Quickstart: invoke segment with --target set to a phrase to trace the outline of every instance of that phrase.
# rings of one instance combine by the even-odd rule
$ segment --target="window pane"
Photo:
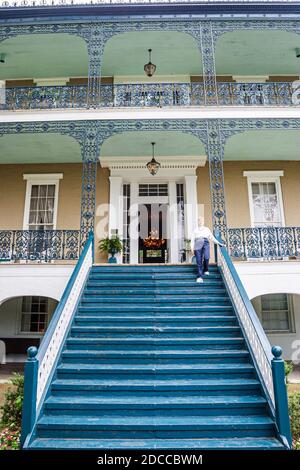
[[[30,205],[29,219],[28,221],[29,225],[29,229],[35,229],[44,230],[47,228],[53,229],[54,212],[55,198],[55,185],[34,185],[32,187]]]
[[[262,319],[262,323],[265,330],[270,331],[290,331],[291,327],[290,322],[290,316],[291,314],[289,306],[288,295],[279,293],[280,294],[274,294],[264,295],[261,297]]]
[[[276,184],[273,182],[262,182],[260,183],[251,183],[252,193],[252,199],[254,218],[254,222],[255,226],[281,226],[281,216],[278,198],[276,191]]]
[[[49,302],[48,298],[35,296],[31,297],[23,297],[22,304],[21,332],[38,332],[43,333],[47,327],[48,319],[48,312]]]

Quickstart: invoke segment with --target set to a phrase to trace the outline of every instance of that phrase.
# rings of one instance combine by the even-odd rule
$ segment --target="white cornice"
[[[200,166],[204,166],[206,162],[206,155],[200,156],[169,156],[157,157],[161,165],[161,169],[195,169]],[[99,160],[102,167],[104,168],[108,168],[112,170],[129,169],[144,169],[146,164],[150,158],[149,156],[137,157],[111,157],[101,156]]]
[[[106,120],[133,120],[166,119],[248,119],[300,119],[300,106],[278,107],[272,107],[264,106],[258,107],[234,106],[212,107],[174,108],[153,108],[149,109],[131,108],[123,108],[91,110],[51,110],[47,111],[43,110],[39,111],[1,111],[0,116],[0,122],[48,122],[59,121]]]

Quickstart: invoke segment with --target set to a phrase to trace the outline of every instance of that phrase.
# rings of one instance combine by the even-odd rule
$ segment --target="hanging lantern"
[[[154,65],[151,61],[151,55],[152,49],[148,49],[149,55],[149,61],[148,63],[144,65],[144,69],[145,73],[148,77],[152,77],[154,74],[156,70],[156,65]]]
[[[161,165],[160,163],[155,160],[154,152],[154,148],[155,144],[156,143],[152,142],[152,157],[151,161],[149,161],[146,165],[146,166],[148,170],[152,176],[156,175]]]

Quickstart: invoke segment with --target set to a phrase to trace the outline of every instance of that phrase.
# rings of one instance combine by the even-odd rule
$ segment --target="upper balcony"
[[[89,96],[91,59],[84,39],[67,34],[31,34],[15,36],[2,41],[0,49],[0,80],[2,84],[2,101],[0,95],[0,111],[73,109],[104,108],[172,108],[203,107],[211,104],[205,82],[203,68],[203,59],[196,40],[190,35],[181,32],[169,31],[136,31],[116,35],[107,41],[101,61],[101,78],[97,77],[96,104],[90,105]],[[297,82],[299,78],[299,61],[297,57],[298,35],[282,31],[261,31],[239,30],[221,35],[216,43],[215,62],[216,76],[211,78],[216,81],[217,105],[221,107],[284,107],[297,106]],[[148,48],[152,49],[152,61],[156,66],[156,72],[149,78],[144,72],[144,66],[148,61]]]

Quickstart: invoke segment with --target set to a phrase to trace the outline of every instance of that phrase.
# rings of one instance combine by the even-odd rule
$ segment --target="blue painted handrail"
[[[88,273],[94,259],[94,238],[92,232],[87,241],[64,291],[61,299],[53,315],[48,328],[45,334],[38,351],[35,347],[30,347],[27,352],[28,358],[25,366],[24,389],[24,396],[22,420],[21,446],[23,446],[28,436],[33,431],[36,420],[47,392],[57,364],[64,341],[67,335],[87,278]],[[63,323],[61,320],[70,299],[73,295],[75,290],[76,295],[72,300],[71,305],[67,319]],[[81,271],[86,261],[88,261],[88,268],[81,277]],[[56,345],[53,342],[57,336],[58,332],[60,336]],[[43,382],[40,388],[39,382]]]
[[[275,417],[278,433],[285,445],[290,448],[292,442],[289,418],[287,392],[285,383],[284,362],[281,356],[282,352],[281,348],[277,346],[272,348],[260,321],[250,300],[225,246],[217,246],[216,259],[221,269],[222,276],[231,298],[240,324],[244,333],[257,373],[260,379],[271,410]],[[222,243],[219,232],[215,230],[215,237]]]

